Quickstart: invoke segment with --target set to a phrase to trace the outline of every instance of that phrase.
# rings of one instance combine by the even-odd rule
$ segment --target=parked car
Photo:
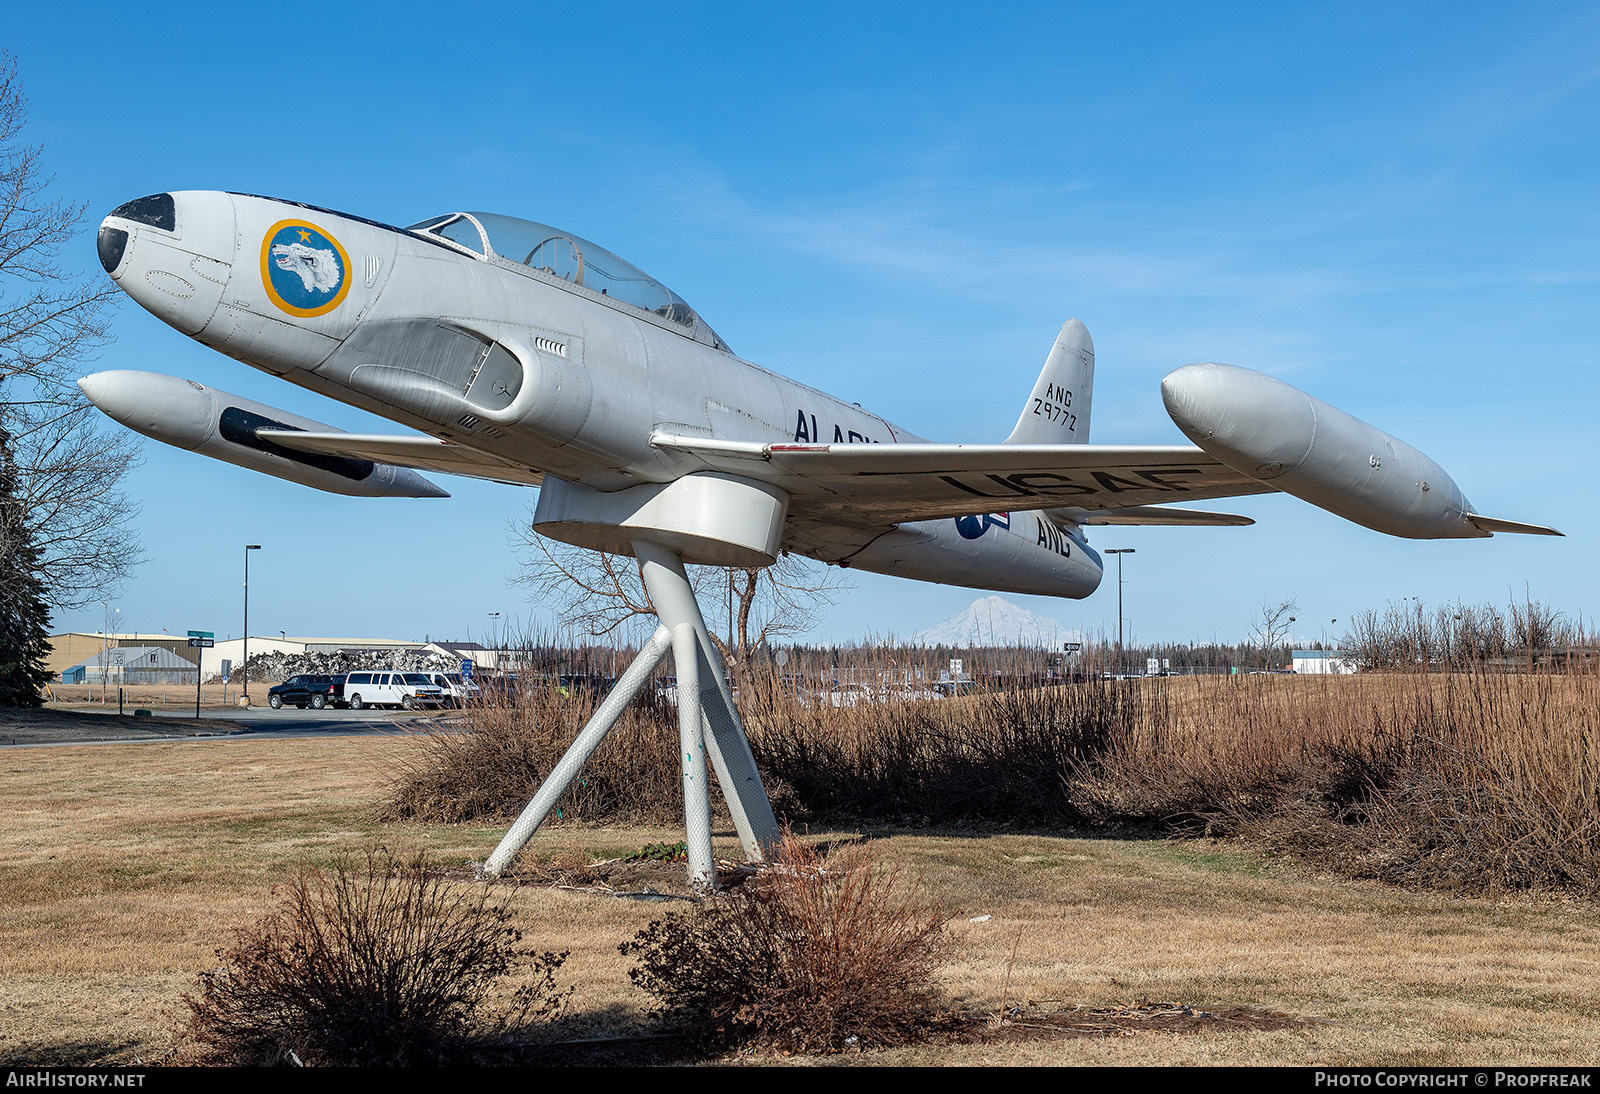
[[[305,674],[292,677],[268,690],[268,705],[274,709],[280,709],[285,705],[290,705],[303,709],[309,706],[313,709],[322,709],[334,700],[335,678],[330,676]]]
[[[430,679],[429,675],[421,672],[352,672],[347,675],[344,685],[344,701],[352,709],[358,710],[371,706],[397,706],[413,710],[419,706],[443,706],[447,698],[444,689]]]
[[[448,705],[458,708],[480,697],[483,689],[472,680],[466,679],[459,673],[428,672],[427,676],[445,691]]]
[[[589,673],[560,674],[557,683],[558,692],[567,697],[580,691],[587,692],[598,698],[608,694],[615,685],[616,681],[613,677]]]

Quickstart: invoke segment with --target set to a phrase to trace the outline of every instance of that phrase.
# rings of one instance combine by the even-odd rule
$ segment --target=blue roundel
[[[971,515],[955,518],[956,527],[960,535],[965,539],[972,540],[979,538],[992,526],[1006,528],[1010,527],[1009,513]]]
[[[264,245],[263,264],[269,288],[277,303],[293,314],[312,315],[324,313],[342,299],[348,277],[347,260],[339,243],[314,226],[303,222],[286,222],[269,236]]]

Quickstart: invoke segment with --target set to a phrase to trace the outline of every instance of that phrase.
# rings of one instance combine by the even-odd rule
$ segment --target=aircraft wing
[[[257,429],[256,435],[281,447],[303,452],[367,460],[420,470],[486,479],[518,485],[539,486],[542,482],[542,473],[473,448],[422,435],[357,434],[339,432],[320,433],[306,431]]]
[[[866,527],[998,511],[1073,509],[1084,513],[1084,522],[1133,523],[1144,508],[1142,523],[1239,523],[1247,520],[1214,513],[1161,521],[1155,504],[1277,492],[1273,487],[1238,473],[1195,446],[1142,446],[983,444],[768,444],[715,440],[658,433],[651,437],[655,447],[692,455],[709,469],[759,479],[789,493],[791,518]]]

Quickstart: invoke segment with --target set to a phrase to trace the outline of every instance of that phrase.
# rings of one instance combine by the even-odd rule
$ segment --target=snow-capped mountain
[[[977,599],[964,611],[931,628],[913,634],[909,640],[911,644],[931,646],[978,647],[1028,646],[1033,647],[1059,647],[1060,643],[1080,640],[1079,630],[1069,628],[1056,620],[1033,613],[997,595]]]

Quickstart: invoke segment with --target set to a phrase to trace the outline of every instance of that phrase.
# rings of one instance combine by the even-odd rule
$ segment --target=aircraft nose
[[[211,192],[168,192],[134,199],[113,209],[102,222],[96,239],[99,260],[113,280],[142,306],[184,333],[194,335],[204,329],[215,313],[232,272],[235,257],[234,210],[231,195]]]
[[[176,202],[172,194],[164,193],[139,198],[118,206],[102,222],[97,237],[97,251],[102,265],[116,280],[119,268],[128,252],[131,231],[137,231],[136,225],[144,225],[170,234],[176,231]]]

